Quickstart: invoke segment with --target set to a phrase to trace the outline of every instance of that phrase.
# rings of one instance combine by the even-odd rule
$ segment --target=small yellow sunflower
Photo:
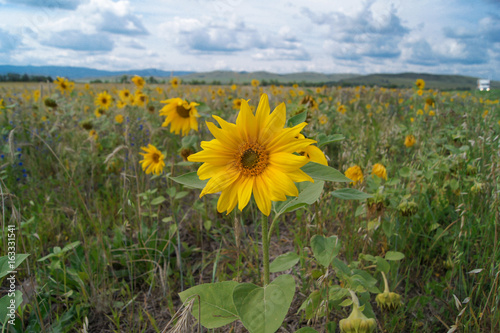
[[[346,110],[346,107],[345,106],[341,104],[341,105],[338,106],[337,111],[341,113],[341,114],[345,114]]]
[[[253,87],[257,87],[261,84],[260,83],[257,79],[253,79],[251,82],[251,84]]]
[[[363,173],[361,169],[358,165],[356,165],[349,168],[345,171],[345,176],[353,181],[352,184],[356,184],[358,182],[362,182],[364,178]]]
[[[135,84],[137,88],[141,89],[143,88],[145,84],[145,80],[141,77],[136,75],[131,79],[134,84]]]
[[[110,94],[106,91],[99,93],[94,102],[96,106],[103,109],[108,110],[112,103],[112,98]]]
[[[178,88],[181,82],[181,80],[179,78],[175,77],[173,78],[172,78],[170,82],[171,86],[175,89]]]
[[[143,155],[143,160],[140,161],[143,171],[147,174],[153,173],[153,174],[157,175],[161,174],[165,166],[165,161],[164,163],[165,156],[154,146],[150,144],[146,147],[142,147],[140,148],[146,152],[139,154]]]
[[[69,79],[58,77],[57,78],[54,82],[57,86],[57,90],[58,88],[60,90],[62,94],[71,93],[74,88],[74,82],[71,82],[67,80]]]
[[[415,83],[417,88],[420,90],[424,89],[425,87],[425,81],[422,79],[417,79]]]
[[[89,131],[89,138],[93,139],[95,142],[98,138],[98,135],[96,131],[96,130],[93,129]]]
[[[385,167],[381,164],[380,163],[376,163],[372,168],[372,175],[375,175],[379,177],[380,178],[387,180],[387,172]]]
[[[138,90],[137,90],[134,95],[134,103],[132,104],[143,107],[148,101],[148,96],[143,93],[142,91]]]
[[[170,123],[170,132],[177,134],[182,130],[182,136],[187,135],[191,129],[198,131],[198,124],[197,119],[199,115],[196,109],[197,103],[193,102],[189,103],[181,98],[174,98],[161,101],[161,103],[167,103],[159,112],[161,116],[167,116],[161,127],[167,127]]]
[[[404,142],[404,145],[409,148],[410,147],[412,147],[416,142],[416,140],[414,136],[412,135],[407,135]]]
[[[119,124],[123,123],[124,119],[124,116],[121,114],[119,114],[115,116],[115,121]]]
[[[197,171],[201,180],[210,179],[200,195],[221,192],[217,206],[219,212],[231,212],[238,204],[238,209],[242,210],[248,203],[252,194],[260,211],[265,215],[270,215],[272,201],[285,201],[287,196],[298,196],[298,190],[294,182],[313,181],[311,177],[299,169],[309,161],[306,157],[294,154],[294,152],[303,150],[316,141],[308,139],[296,140],[300,132],[307,124],[302,123],[290,128],[284,128],[286,121],[286,107],[282,102],[271,114],[267,94],[262,94],[256,113],[253,114],[247,101],[243,100],[242,105],[235,124],[227,122],[218,116],[213,116],[219,124],[220,128],[211,122],[207,122],[207,126],[216,139],[200,143],[203,150],[188,157],[189,162],[204,162]]]
[[[131,94],[129,90],[127,89],[122,89],[124,90],[120,90],[119,93],[118,93],[121,100],[126,103],[130,101],[129,100]]]
[[[235,109],[239,110],[241,108],[242,100],[243,99],[236,98],[238,99],[234,99],[233,102],[233,109]]]
[[[40,91],[41,90],[36,90],[34,91],[33,92],[33,98],[36,103],[39,99],[41,94]]]

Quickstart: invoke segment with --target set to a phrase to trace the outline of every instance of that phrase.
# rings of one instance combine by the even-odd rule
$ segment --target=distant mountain
[[[387,87],[410,88],[414,86],[417,79],[423,79],[425,82],[425,88],[428,89],[453,90],[460,90],[475,89],[477,86],[477,78],[473,77],[457,75],[431,74],[423,73],[400,73],[398,74],[374,74],[366,75],[343,79],[334,83],[346,86],[356,86],[361,85]],[[496,81],[491,81],[491,89],[500,89],[500,82]]]
[[[182,77],[182,81],[204,81],[208,84],[215,81],[222,84],[235,83],[248,83],[254,79],[271,83],[290,83],[294,82],[299,83],[315,83],[336,82],[342,79],[354,78],[360,76],[357,74],[327,74],[312,72],[305,72],[285,74],[279,74],[262,71],[253,72],[214,71],[211,72],[195,73],[188,74]]]
[[[67,78],[73,80],[88,78],[95,78],[125,75],[138,75],[144,77],[159,77],[182,76],[193,72],[185,71],[166,71],[155,69],[128,70],[126,71],[108,71],[82,67],[49,66],[22,66],[0,65],[0,74],[16,73],[19,74],[51,76],[54,78],[58,76]]]

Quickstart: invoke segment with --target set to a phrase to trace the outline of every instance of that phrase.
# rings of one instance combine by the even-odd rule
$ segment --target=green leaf
[[[300,169],[306,173],[315,180],[331,181],[336,182],[352,182],[352,180],[346,177],[339,171],[331,167],[312,162],[309,162]]]
[[[378,270],[387,274],[388,273],[390,269],[390,265],[388,261],[383,258],[379,257],[381,256],[376,256],[376,260],[377,268]]]
[[[351,275],[352,273],[350,269],[344,262],[337,258],[334,258],[332,264],[335,270],[338,275],[342,275],[347,277]]]
[[[406,257],[405,256],[403,253],[394,251],[388,251],[385,256],[385,259],[388,260],[393,261],[397,261],[401,260]]]
[[[402,177],[406,177],[410,176],[411,171],[409,167],[402,167],[399,171],[399,175]]]
[[[304,111],[292,117],[288,120],[287,127],[293,127],[305,121],[307,117],[307,111]]]
[[[243,283],[236,286],[233,292],[233,302],[241,321],[250,333],[275,333],[281,325],[289,309],[295,293],[295,279],[290,275],[281,275],[269,284],[263,287],[258,286],[250,283]]]
[[[323,191],[324,181],[316,181],[313,183],[307,182],[299,193],[297,197],[290,198],[286,201],[278,206],[277,205],[278,213],[276,214],[280,215],[284,213],[293,211],[302,207],[310,205],[317,201]]]
[[[199,189],[203,189],[206,185],[208,182],[208,180],[200,180],[197,174],[197,172],[192,172],[176,177],[168,177],[171,179],[175,181],[176,182],[189,187]]]
[[[362,200],[373,197],[371,194],[368,194],[352,188],[343,188],[345,189],[340,189],[329,193],[331,194],[331,195],[338,198],[346,200]]]
[[[317,333],[319,332],[314,329],[309,327],[303,327],[305,328],[301,328],[294,333]]]
[[[340,251],[341,245],[339,241],[337,236],[331,236],[327,238],[321,235],[314,235],[311,240],[311,246],[314,256],[319,263],[324,267],[328,267],[332,261],[338,254]]]
[[[343,140],[346,138],[341,134],[334,134],[326,136],[326,135],[322,133],[318,135],[317,140],[317,145],[319,148],[327,144]]]
[[[189,296],[199,295],[199,303],[197,296],[193,305],[192,312],[193,316],[200,321],[203,326],[209,329],[224,326],[239,318],[238,316],[232,300],[233,291],[238,284],[236,281],[223,281],[225,282],[203,284],[191,288],[180,293],[179,295],[183,304]],[[200,303],[201,305],[201,318],[199,318]]]
[[[14,312],[21,305],[23,300],[22,296],[22,292],[18,290],[16,290],[13,295],[8,295],[11,293],[9,293],[0,299],[0,323],[4,324],[5,323],[11,319],[15,319],[8,316],[11,310],[8,306],[13,306]]]
[[[0,278],[1,278],[7,275],[11,271],[15,270],[29,255],[30,254],[17,254],[16,253],[14,263],[13,261],[13,266],[9,266],[12,264],[10,263],[9,262],[9,255],[0,257]]]
[[[299,257],[295,252],[290,252],[283,254],[274,259],[269,268],[271,273],[279,272],[284,271],[289,269],[297,264],[300,258]]]
[[[166,198],[164,196],[160,196],[155,198],[151,201],[151,205],[158,205],[164,202],[165,200],[166,202]]]

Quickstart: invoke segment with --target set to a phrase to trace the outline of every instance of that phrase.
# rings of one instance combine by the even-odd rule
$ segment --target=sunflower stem
[[[269,262],[269,242],[270,236],[268,233],[268,216],[262,214],[262,238],[263,254],[264,286],[268,285],[270,283]]]

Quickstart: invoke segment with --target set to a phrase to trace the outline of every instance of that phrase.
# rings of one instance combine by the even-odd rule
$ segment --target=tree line
[[[21,74],[23,75],[16,73],[9,73],[5,74],[0,74],[0,82],[53,82],[52,76],[35,75]]]

